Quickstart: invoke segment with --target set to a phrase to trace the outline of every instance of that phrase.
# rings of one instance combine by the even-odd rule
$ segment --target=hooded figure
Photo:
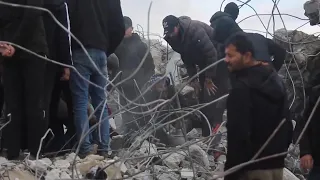
[[[227,13],[231,16],[234,21],[236,20],[239,14],[239,9],[236,3],[232,2],[228,3],[225,7],[224,12]]]
[[[121,43],[116,50],[115,53],[119,60],[119,66],[118,70],[122,72],[115,81],[118,82],[128,77],[137,69],[139,65],[142,61],[147,52],[148,48],[147,44],[143,42],[138,34],[133,32],[132,20],[128,17],[126,15],[123,19],[125,29],[125,33],[124,38]],[[121,90],[129,100],[133,100],[140,95],[140,91],[144,85],[154,73],[155,67],[152,56],[149,51],[145,60],[138,72],[131,78],[120,85]],[[131,119],[141,115],[132,114],[129,112],[125,112],[122,116],[124,122],[128,122],[134,120]],[[129,125],[124,128],[125,131],[136,128],[130,125]],[[121,98],[121,104],[123,105],[127,104],[127,100],[125,98]],[[148,99],[144,99],[140,98],[136,103],[145,103],[144,100],[148,101]],[[132,111],[142,111],[141,107]],[[138,89],[134,80],[136,81],[139,88]],[[117,75],[117,72],[113,73]]]

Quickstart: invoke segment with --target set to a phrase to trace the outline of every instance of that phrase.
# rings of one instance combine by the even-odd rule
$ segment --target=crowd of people
[[[83,0],[26,0],[17,4],[43,7],[51,11],[58,21],[78,39],[73,38],[52,19],[51,14],[37,10],[0,5],[0,40],[11,43],[1,42],[0,47],[2,63],[1,106],[5,106],[5,116],[9,122],[2,135],[2,148],[7,149],[6,155],[9,160],[20,159],[22,150],[30,152],[31,157],[35,157],[39,149],[43,152],[59,151],[65,146],[71,148],[76,145],[80,145],[79,157],[83,158],[91,154],[98,154],[108,158],[110,134],[109,118],[110,112],[106,103],[107,94],[110,89],[109,78],[115,84],[127,79],[118,87],[125,97],[121,97],[120,104],[129,108],[133,107],[131,101],[135,100],[145,86],[159,79],[160,75],[155,75],[155,66],[147,45],[133,29],[132,20],[122,13],[120,0],[97,0],[93,1]],[[282,80],[277,73],[283,65],[287,51],[271,40],[259,34],[245,32],[235,23],[240,11],[236,3],[229,3],[223,11],[216,12],[209,21],[210,25],[186,16],[177,17],[170,14],[163,19],[164,38],[174,51],[180,54],[196,94],[201,104],[211,102],[229,93],[227,100],[212,104],[200,110],[208,117],[213,132],[222,122],[223,113],[227,110],[228,150],[225,171],[247,161],[286,152],[292,140],[293,130],[286,89]],[[283,179],[284,155],[251,164],[225,177],[225,180],[279,180]],[[312,119],[311,123],[301,141],[301,166],[311,171],[310,179],[318,179],[320,173],[319,158],[320,141],[316,140],[318,123]],[[303,127],[320,94],[315,90],[310,96],[310,102],[303,121],[298,126]],[[55,136],[46,139],[47,146],[40,146],[40,141],[49,127]],[[157,90],[163,91],[163,87],[172,87],[169,77],[155,85]],[[140,118],[143,113],[134,115],[124,112],[122,117],[127,121]],[[211,134],[207,123],[202,123],[202,134],[205,138]],[[160,95],[134,102],[140,104],[153,99],[164,98]],[[64,104],[67,116],[59,117],[61,104]],[[16,44],[28,49],[39,56],[20,49]],[[137,112],[144,112],[144,108],[133,108]],[[130,75],[143,63],[134,76]],[[55,63],[45,60],[46,58],[53,59]],[[93,127],[98,121],[100,126]],[[95,118],[91,118],[90,114],[95,114]],[[314,119],[319,115],[315,114]],[[64,125],[67,129],[65,133]],[[268,144],[264,146],[268,139]]]

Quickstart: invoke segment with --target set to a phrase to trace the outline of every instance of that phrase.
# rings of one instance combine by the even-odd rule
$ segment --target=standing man
[[[226,43],[226,57],[225,62],[227,63],[229,71],[236,77],[231,81],[232,88],[227,101],[227,114],[228,118],[227,125],[228,135],[227,139],[228,145],[227,161],[225,165],[226,170],[252,159],[283,120],[285,121],[276,134],[258,156],[257,159],[280,153],[286,152],[291,142],[293,129],[290,117],[290,110],[289,112],[286,90],[283,82],[274,69],[267,63],[255,59],[255,53],[253,45],[245,33],[233,35]],[[282,180],[283,176],[284,160],[285,156],[281,156],[259,162],[246,166],[238,171],[226,177],[225,180],[251,180]]]
[[[298,121],[297,128],[299,133],[304,127],[313,109],[316,108],[315,112],[312,117],[309,125],[304,133],[300,142],[300,154],[301,160],[300,158],[301,167],[306,170],[310,170],[308,180],[315,180],[320,179],[320,142],[318,138],[320,135],[319,127],[320,129],[320,121],[318,120],[320,117],[320,111],[319,106],[315,107],[318,98],[320,94],[319,83],[319,77],[312,82],[314,86],[313,86],[312,90],[308,94],[308,100],[309,98],[308,105],[304,113],[303,119],[300,121]]]
[[[214,31],[211,27],[204,23],[199,21],[193,20],[187,16],[183,16],[178,18],[172,15],[169,15],[163,19],[163,24],[165,39],[167,41],[174,51],[180,53],[182,59],[186,67],[188,74],[190,78],[197,74],[197,66],[201,70],[214,63],[217,59],[217,54],[216,49],[212,40],[213,35]],[[209,100],[215,99],[221,96],[217,91],[217,87],[219,87],[219,77],[216,76],[216,66],[210,68],[203,73],[199,74],[199,82],[197,78],[191,82],[192,87],[194,87],[196,94],[199,95],[200,88],[203,92],[200,92],[200,104],[205,102],[204,94],[214,96]],[[211,112],[217,110],[215,103],[203,109],[204,113],[208,118],[212,126],[214,123],[214,117],[217,112]],[[211,133],[209,132],[207,123],[203,123],[202,132],[203,130],[203,136],[207,136]],[[219,112],[221,114],[221,118],[223,112]]]
[[[133,32],[132,20],[128,17],[124,15],[123,19],[125,27],[125,34],[123,39],[121,43],[118,47],[115,52],[116,55],[119,59],[119,66],[118,70],[122,72],[119,79],[123,80],[130,76],[137,68],[142,61],[148,49],[148,45],[143,42],[138,34]],[[130,79],[124,82],[120,85],[121,89],[126,97],[130,100],[134,100],[140,94],[139,92],[143,87],[154,73],[155,67],[151,53],[149,52],[142,66],[136,74]],[[124,130],[127,134],[129,130],[135,130],[139,127],[135,127],[134,123],[126,123],[133,120],[133,117],[140,119],[136,116],[141,116],[129,112],[125,112],[122,116],[125,125],[128,124]],[[125,105],[129,102],[124,98],[121,98],[121,104]],[[143,111],[142,107],[138,107],[133,111]],[[141,97],[136,103],[145,103]],[[143,120],[148,121],[145,119],[141,119],[138,123],[142,123]],[[139,89],[138,90],[134,80],[136,81]],[[149,99],[144,99],[147,101]]]
[[[4,69],[3,74],[4,92],[7,114],[11,114],[11,121],[6,127],[4,131],[4,144],[8,150],[8,160],[18,159],[20,154],[20,149],[29,149],[31,156],[35,157],[39,148],[41,139],[47,130],[48,124],[45,118],[44,106],[43,102],[46,61],[17,48],[16,52],[10,57],[4,59],[3,66]],[[4,5],[0,5],[0,40],[12,42],[28,49],[45,57],[48,53],[45,31],[42,16],[43,12],[38,10],[23,8],[18,8]],[[43,0],[17,0],[19,1],[6,0],[5,2],[39,7],[43,7]]]
[[[108,48],[111,47],[109,40],[113,35],[117,37],[117,34],[109,34],[109,28],[114,28],[110,22],[122,22],[122,12],[120,4],[120,0],[96,0],[92,1],[84,0],[68,0],[71,24],[71,31],[82,43],[94,62],[91,62],[83,50],[77,42],[73,41],[72,46],[74,66],[77,70],[85,79],[81,77],[74,71],[71,72],[70,79],[70,85],[72,93],[74,115],[77,134],[78,139],[80,140],[82,134],[88,133],[89,129],[89,123],[87,111],[88,100],[90,95],[94,108],[97,109],[96,116],[103,121],[99,127],[98,131],[100,134],[101,139],[95,139],[94,142],[99,142],[98,146],[100,155],[106,156],[109,149],[109,124],[107,107],[103,105],[106,100],[107,71],[106,73]],[[97,152],[93,149],[93,145],[90,141],[89,135],[87,135],[80,144],[80,156],[85,157],[90,154],[94,154]],[[113,25],[119,28],[117,32],[123,35],[124,31],[123,26]],[[90,80],[100,87],[91,86],[89,91],[89,80]],[[116,19],[117,17],[121,17],[121,19]],[[109,13],[113,11],[113,15]]]

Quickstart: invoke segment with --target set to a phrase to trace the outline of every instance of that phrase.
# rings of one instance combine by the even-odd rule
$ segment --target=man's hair
[[[238,52],[243,55],[248,52],[250,52],[252,55],[253,58],[255,56],[254,52],[254,48],[252,43],[248,38],[246,33],[240,32],[242,33],[237,33],[228,38],[225,44],[225,48],[226,47],[230,45],[231,45],[235,46]]]

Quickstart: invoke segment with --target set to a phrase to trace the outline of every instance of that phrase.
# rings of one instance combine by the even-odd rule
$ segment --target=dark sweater
[[[36,53],[43,55],[47,54],[48,50],[46,40],[46,36],[42,17],[43,11],[31,9],[13,7],[4,5],[0,5],[0,40],[5,41],[12,42],[30,50]],[[4,0],[4,2],[26,5],[39,7],[43,7],[43,0]],[[29,56],[29,54],[17,48],[15,55],[22,56]]]
[[[228,136],[228,149],[227,160],[225,168],[229,169],[235,166],[248,161],[255,155],[270,136],[283,119],[286,118],[286,121],[258,158],[264,157],[280,153],[286,152],[291,141],[292,135],[292,125],[288,105],[287,95],[284,84],[272,67],[259,65],[233,73],[234,77],[232,80],[232,88],[229,95],[227,103],[227,110],[228,120],[227,124]],[[245,167],[241,170],[259,170],[280,168],[284,168],[284,156],[275,158],[259,162]],[[236,179],[240,175],[236,173],[224,179],[228,180]]]

